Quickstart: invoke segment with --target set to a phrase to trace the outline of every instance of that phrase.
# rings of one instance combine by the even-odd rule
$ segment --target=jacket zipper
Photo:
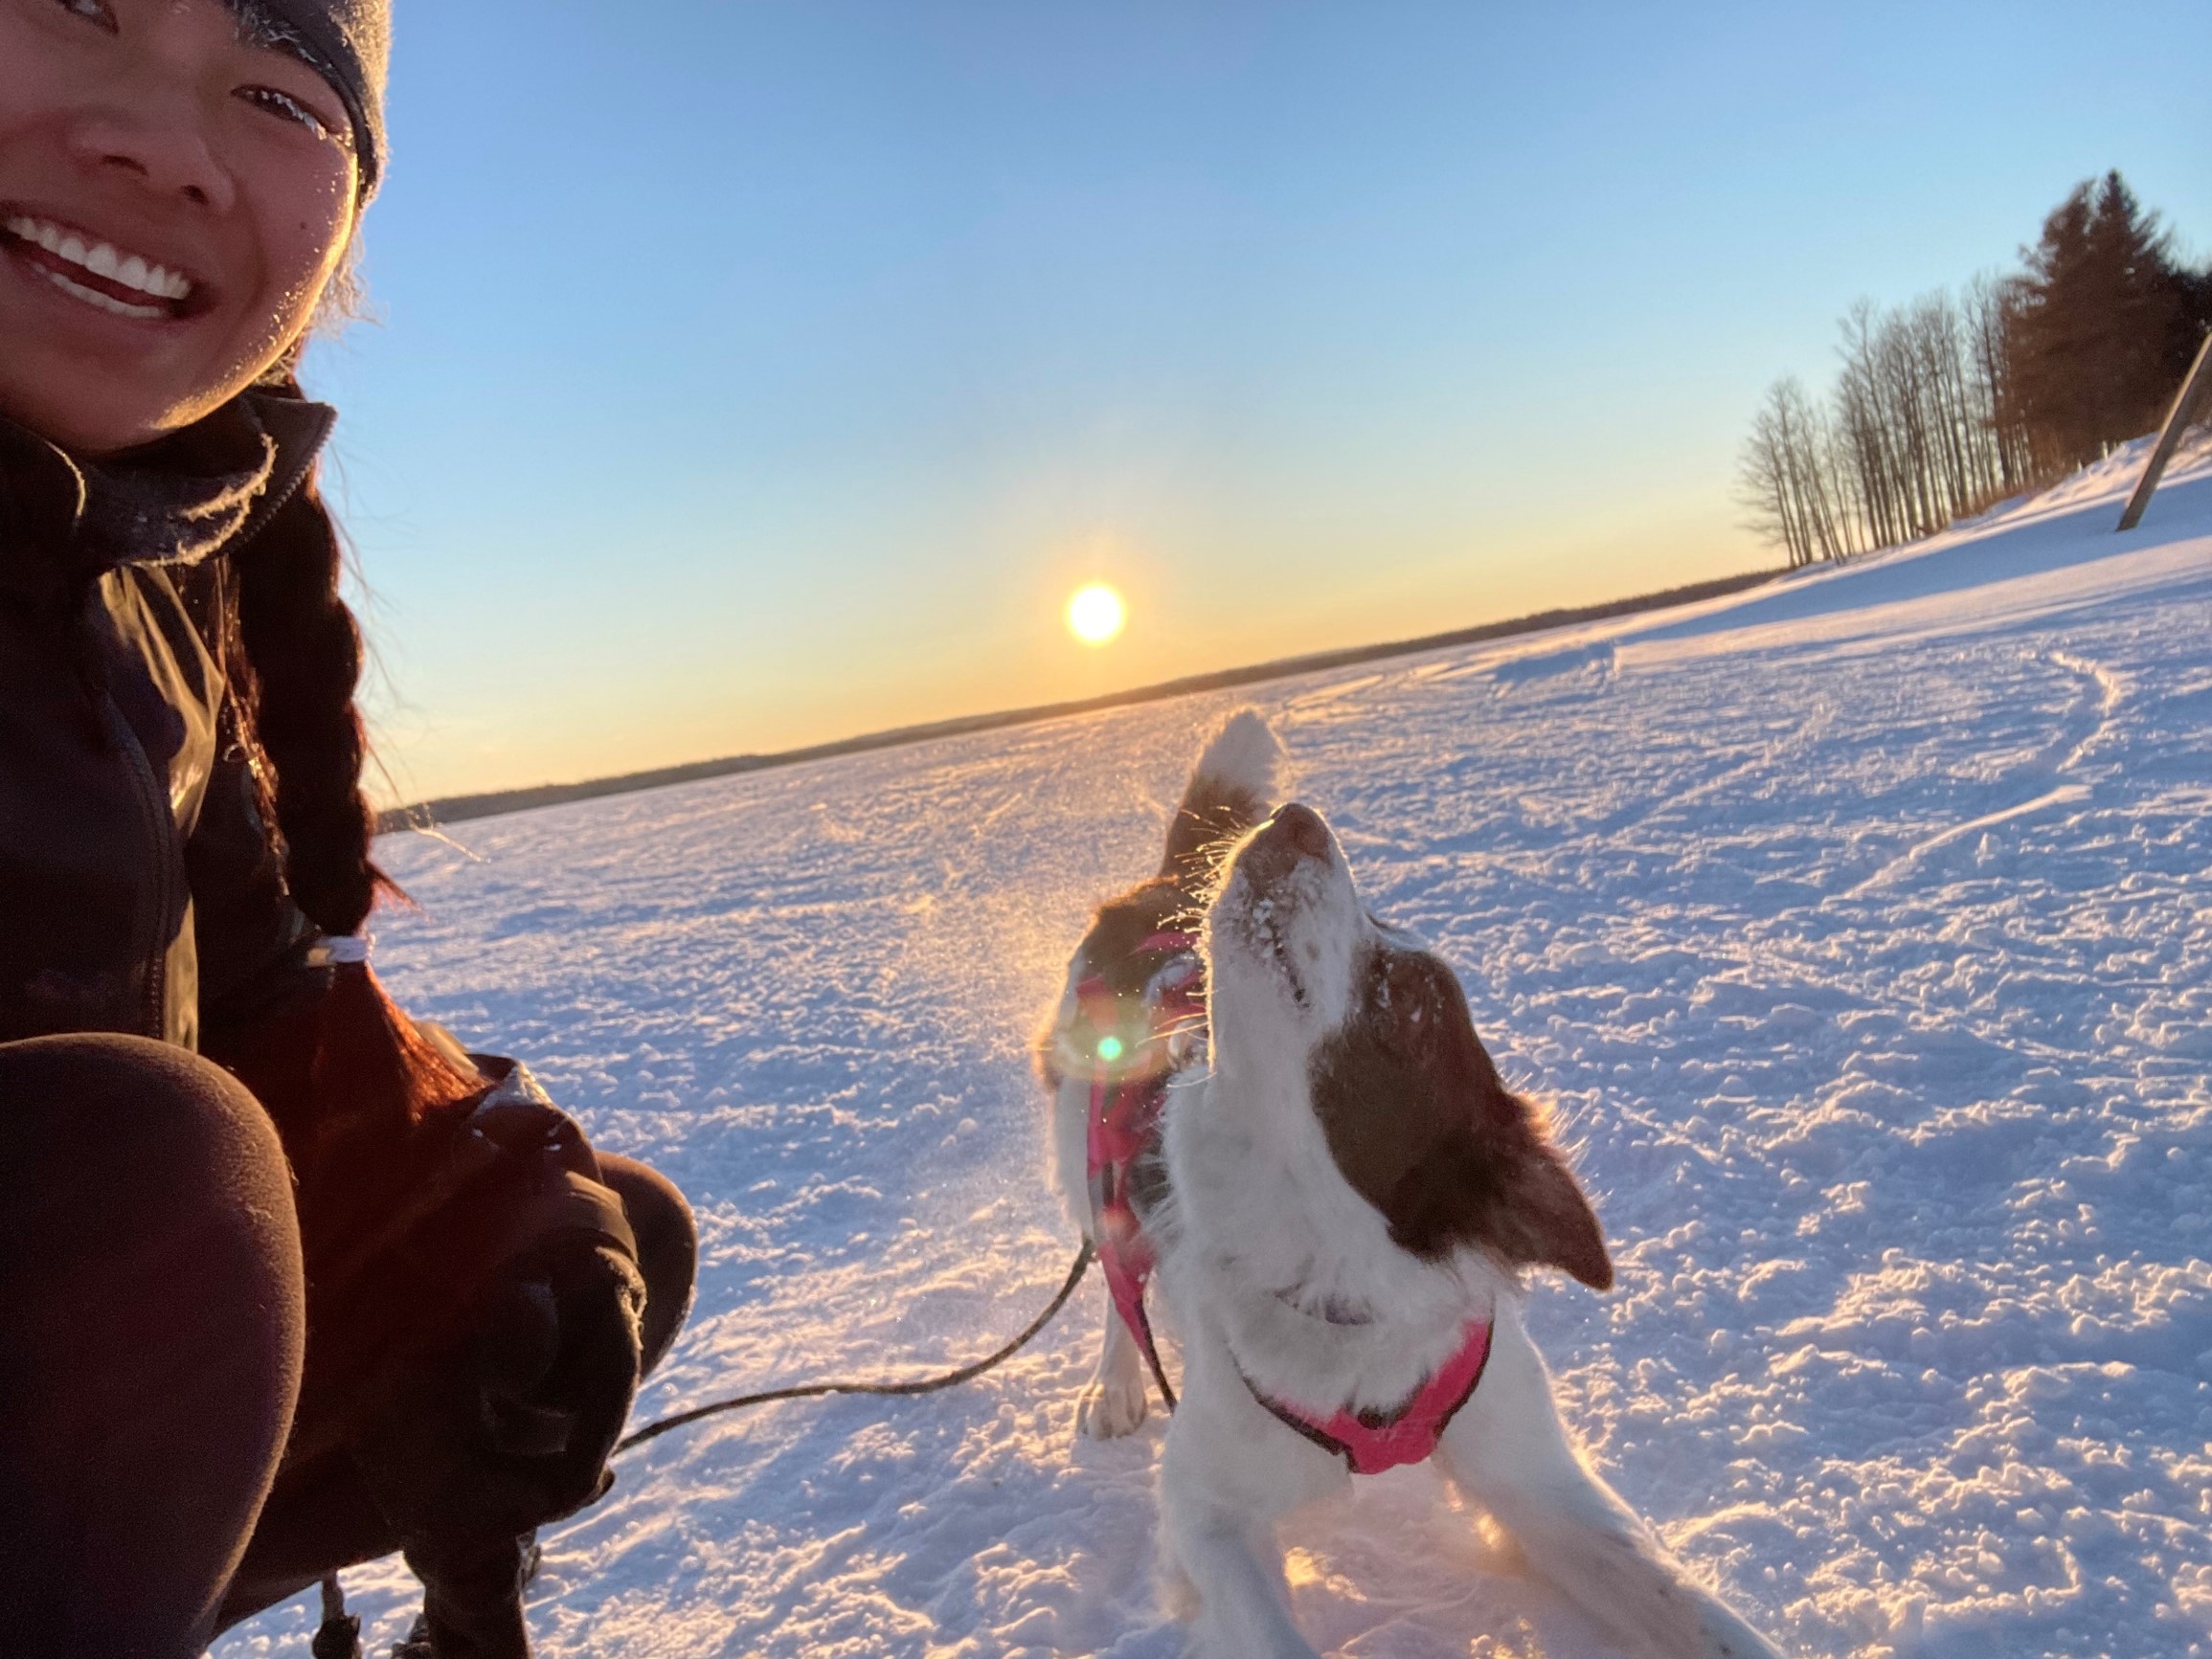
[[[161,784],[137,735],[111,696],[102,693],[104,724],[129,766],[140,796],[142,822],[149,839],[150,864],[156,876],[153,902],[148,906],[144,1035],[166,1041],[169,1033],[167,1012],[167,960],[170,942],[182,917],[173,916],[182,881],[181,862],[168,794]]]

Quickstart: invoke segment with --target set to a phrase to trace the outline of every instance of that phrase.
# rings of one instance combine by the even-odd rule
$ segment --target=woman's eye
[[[303,127],[320,138],[343,142],[343,135],[311,108],[286,93],[269,87],[249,87],[240,89],[238,96],[246,101]]]
[[[62,9],[78,16],[93,22],[111,33],[117,32],[118,26],[116,17],[105,0],[57,0]]]

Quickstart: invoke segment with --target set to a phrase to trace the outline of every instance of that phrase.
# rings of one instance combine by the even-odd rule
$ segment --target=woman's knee
[[[0,1044],[0,1307],[6,1307],[14,1363],[0,1379],[0,1511],[45,1516],[47,1526],[0,1531],[0,1615],[12,1629],[53,1632],[57,1645],[25,1651],[100,1650],[100,1640],[128,1631],[202,1635],[269,1486],[296,1400],[305,1329],[304,1288],[287,1169],[274,1132],[251,1096],[220,1070],[176,1048],[131,1038],[87,1035]]]
[[[138,1038],[97,1034],[44,1038],[0,1045],[0,1177],[18,1189],[0,1215],[0,1227],[79,1232],[124,1222],[132,1232],[183,1225],[237,1234],[273,1258],[298,1258],[288,1166],[269,1117],[242,1086],[216,1066],[180,1048]]]
[[[0,1298],[20,1329],[42,1328],[47,1343],[33,1369],[89,1367],[95,1393],[107,1376],[126,1376],[134,1354],[208,1357],[223,1375],[253,1378],[260,1415],[288,1417],[300,1369],[305,1323],[304,1277],[287,1164],[273,1128],[252,1096],[218,1067],[176,1047],[117,1035],[43,1038],[0,1046]],[[182,1368],[172,1373],[180,1394],[196,1394],[198,1378]]]
[[[647,1302],[642,1326],[643,1368],[648,1372],[664,1356],[689,1310],[696,1271],[697,1235],[693,1213],[678,1189],[664,1176],[642,1162],[603,1153],[598,1155],[603,1181],[620,1196],[640,1250],[640,1270],[646,1283]]]

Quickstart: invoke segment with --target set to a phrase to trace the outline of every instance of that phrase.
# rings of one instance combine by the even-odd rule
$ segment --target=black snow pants
[[[306,1300],[289,1169],[266,1112],[227,1072],[177,1047],[119,1036],[66,1036],[0,1044],[0,1649],[21,1658],[191,1659],[223,1627],[308,1586],[327,1571],[391,1553],[398,1543],[343,1452],[305,1468],[280,1466],[302,1374]],[[664,1355],[687,1311],[696,1248],[690,1214],[673,1186],[642,1164],[601,1155],[604,1181],[621,1196],[637,1239],[647,1295],[641,1342],[647,1368]],[[484,1569],[512,1575],[513,1551]]]

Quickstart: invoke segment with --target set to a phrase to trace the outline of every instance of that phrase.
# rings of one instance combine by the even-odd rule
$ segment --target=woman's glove
[[[517,1659],[529,1650],[521,1636],[520,1562],[528,1533],[595,1501],[613,1480],[605,1465],[626,1419],[638,1379],[643,1282],[629,1256],[586,1233],[550,1238],[515,1261],[474,1304],[461,1342],[404,1379],[390,1406],[355,1446],[355,1461],[425,1587],[428,1632],[437,1659]]]
[[[576,1511],[603,1491],[604,1467],[627,1414],[638,1378],[643,1282],[629,1259],[590,1238],[557,1240],[521,1260],[478,1301],[462,1342],[404,1377],[388,1408],[356,1444],[355,1456],[379,1504],[403,1539],[444,1533],[518,1535]]]

